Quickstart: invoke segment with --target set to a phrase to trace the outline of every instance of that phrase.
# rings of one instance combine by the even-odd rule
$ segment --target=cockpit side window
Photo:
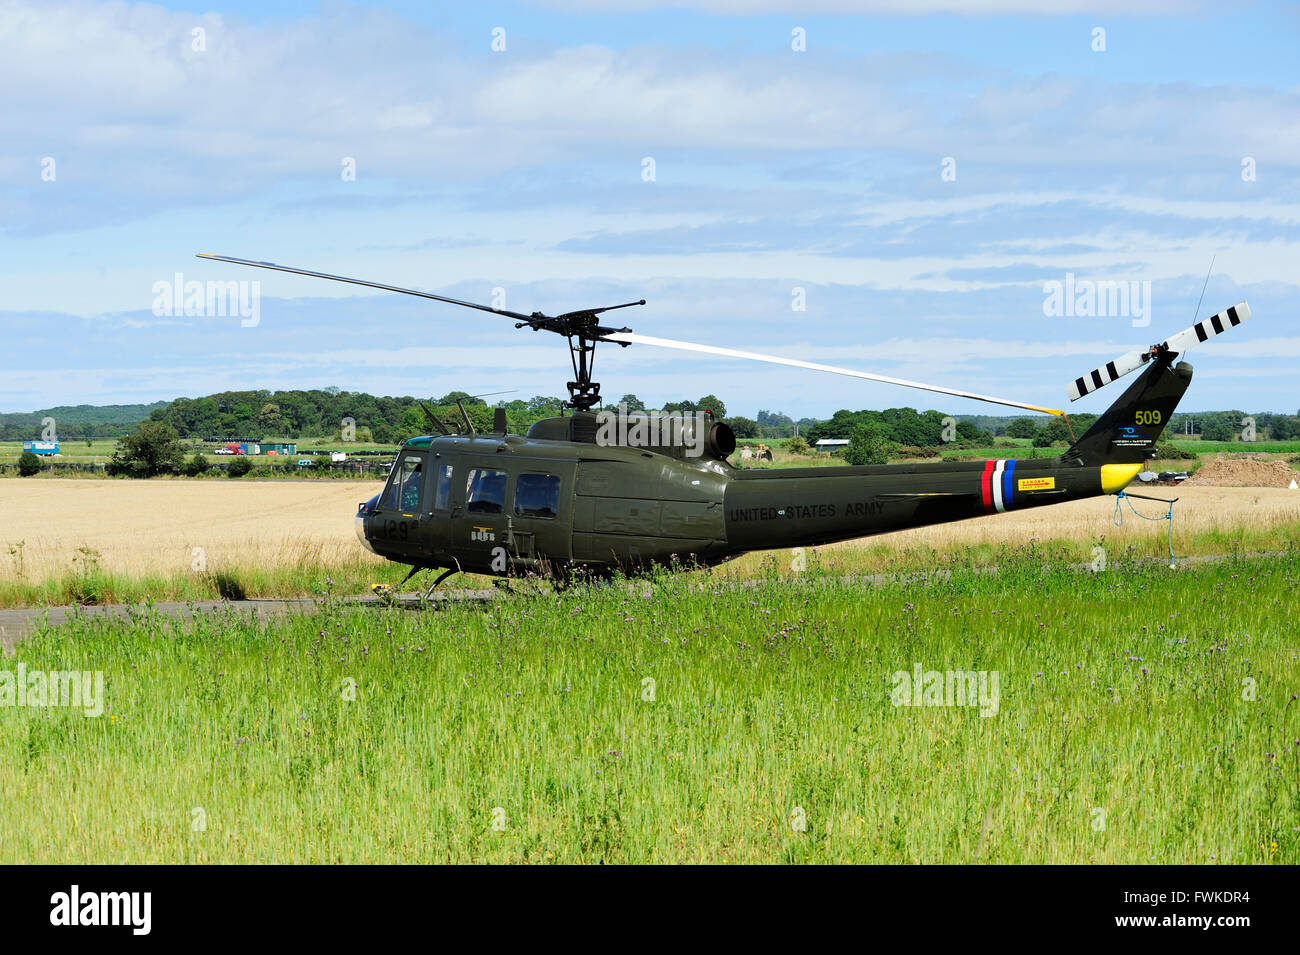
[[[423,479],[422,467],[424,454],[406,453],[394,467],[380,503],[381,508],[399,510],[409,513],[415,513],[420,511]]]
[[[467,513],[500,514],[504,511],[507,477],[506,472],[500,470],[476,468],[470,470],[467,477],[466,502]]]

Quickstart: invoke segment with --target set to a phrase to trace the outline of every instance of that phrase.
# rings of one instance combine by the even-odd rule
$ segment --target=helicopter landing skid
[[[444,581],[451,576],[460,572],[459,566],[446,569],[433,583],[424,594],[422,599],[427,601],[432,595],[435,589]]]

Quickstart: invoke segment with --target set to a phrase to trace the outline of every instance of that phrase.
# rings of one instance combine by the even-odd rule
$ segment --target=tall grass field
[[[1002,555],[996,575],[957,567],[946,577],[865,584],[812,564],[801,574],[760,573],[746,582],[698,572],[566,592],[420,610],[351,607],[326,597],[315,612],[262,624],[229,615],[88,621],[37,632],[0,669],[103,671],[102,716],[63,706],[0,706],[0,792],[5,793],[1,862],[817,862],[1294,863],[1300,860],[1300,647],[1293,621],[1300,551],[1265,559],[1232,557],[1179,569],[1115,559],[1100,573],[1073,570],[1035,546]],[[941,690],[908,695],[899,674],[939,673]],[[969,675],[979,700],[944,691],[948,672]]]

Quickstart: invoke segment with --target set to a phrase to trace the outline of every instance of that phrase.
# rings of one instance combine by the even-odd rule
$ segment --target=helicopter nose
[[[354,529],[361,544],[372,553],[379,555],[365,533],[365,520],[373,511],[379,495],[376,495],[367,501],[359,505],[357,513],[354,519]]]

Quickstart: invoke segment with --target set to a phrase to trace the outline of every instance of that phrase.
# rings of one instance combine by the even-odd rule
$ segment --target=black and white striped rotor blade
[[[1169,338],[1164,344],[1171,351],[1182,352],[1221,333],[1229,328],[1237,326],[1251,317],[1251,311],[1247,302],[1242,302],[1210,317]]]
[[[1076,379],[1067,386],[1069,400],[1074,401],[1132,372],[1151,359],[1153,352],[1162,351],[1180,353],[1245,321],[1251,317],[1249,304],[1242,302],[1195,324],[1172,336],[1160,345],[1148,350],[1130,352]]]
[[[1130,373],[1141,366],[1147,358],[1146,353],[1139,351],[1131,351],[1076,379],[1068,385],[1067,391],[1070,400],[1074,401]]]

